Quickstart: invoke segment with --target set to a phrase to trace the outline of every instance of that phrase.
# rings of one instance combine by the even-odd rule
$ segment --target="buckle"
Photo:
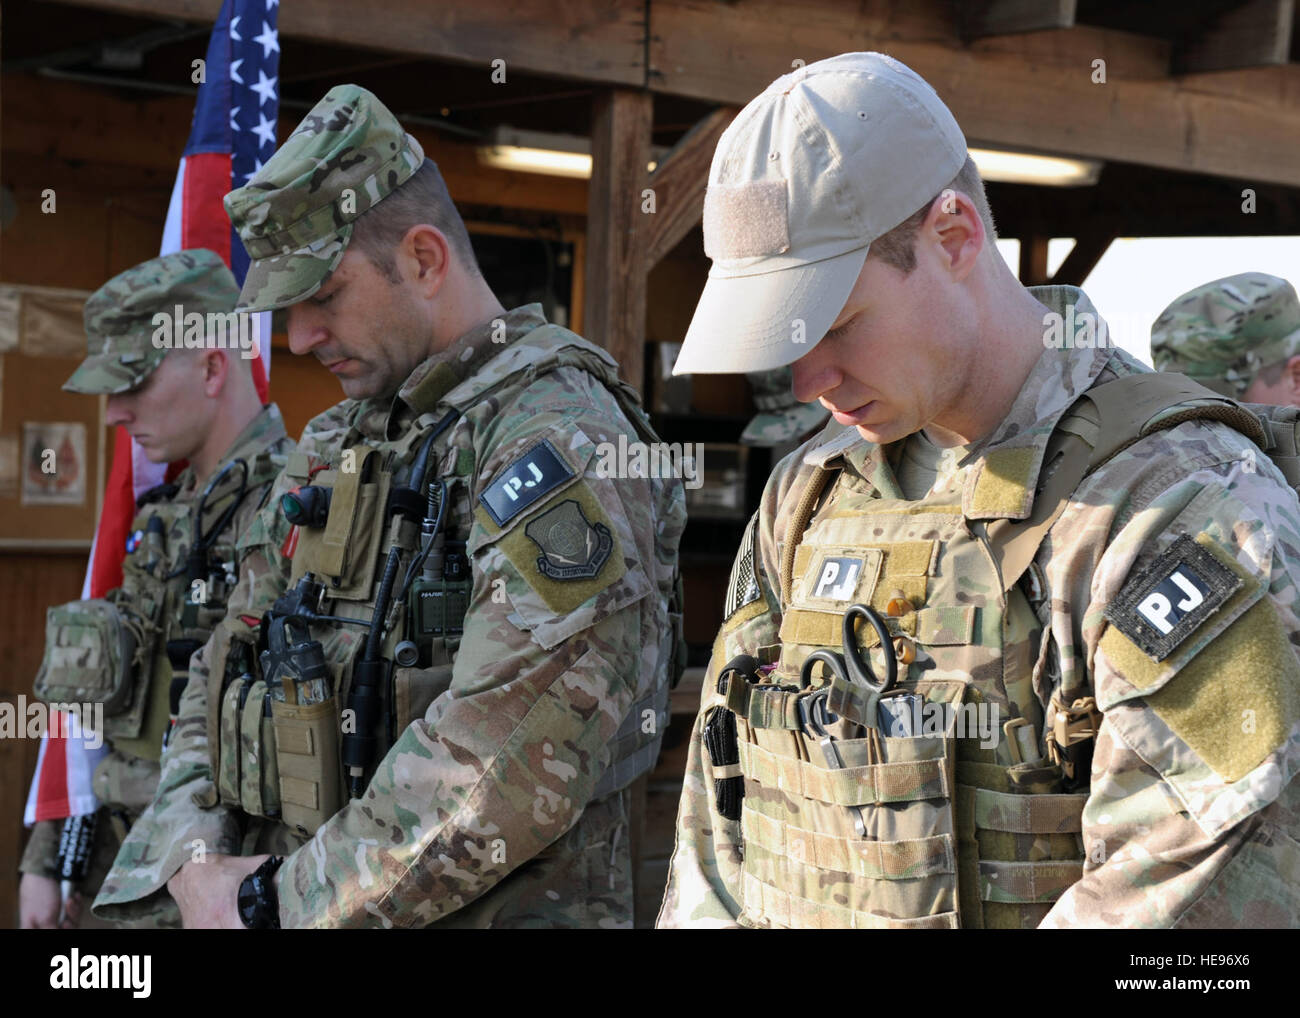
[[[1060,692],[1059,687],[1049,700],[1047,716],[1045,720],[1048,737],[1045,741],[1049,757],[1053,763],[1061,767],[1067,777],[1074,778],[1074,759],[1066,751],[1075,745],[1096,738],[1102,719],[1102,714],[1097,708],[1095,698],[1091,696],[1076,699],[1067,707],[1058,699]]]

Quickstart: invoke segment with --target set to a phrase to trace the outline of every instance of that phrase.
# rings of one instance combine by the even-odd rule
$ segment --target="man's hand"
[[[210,928],[241,929],[245,928],[238,915],[237,902],[238,889],[243,879],[270,856],[264,855],[243,857],[208,853],[201,862],[191,861],[183,865],[167,883],[167,889],[178,905],[184,928]]]
[[[62,909],[60,882],[56,879],[33,873],[24,873],[21,878],[19,890],[21,929],[75,929],[79,921],[83,903],[80,894],[74,891],[67,902],[67,912],[60,923],[60,916]]]

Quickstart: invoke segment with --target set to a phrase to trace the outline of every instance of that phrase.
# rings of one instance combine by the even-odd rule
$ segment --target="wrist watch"
[[[237,905],[240,918],[245,927],[251,929],[279,929],[278,898],[274,883],[274,875],[283,862],[283,858],[272,855],[255,870],[244,878],[238,890]]]

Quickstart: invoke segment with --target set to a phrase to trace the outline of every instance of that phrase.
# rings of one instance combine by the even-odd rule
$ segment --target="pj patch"
[[[613,550],[613,538],[609,528],[602,523],[591,523],[576,500],[566,499],[525,525],[525,534],[543,552],[537,559],[537,568],[544,576],[556,581],[573,581],[595,578]]]
[[[1186,535],[1181,535],[1166,551],[1129,579],[1118,595],[1105,609],[1103,616],[1127,636],[1152,659],[1159,661],[1167,657],[1242,584],[1242,580]]]

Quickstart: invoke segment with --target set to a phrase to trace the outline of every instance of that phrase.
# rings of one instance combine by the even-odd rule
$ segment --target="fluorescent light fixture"
[[[479,159],[488,165],[501,169],[585,179],[591,176],[592,157],[588,154],[564,152],[546,149],[516,146],[485,146],[478,149]]]
[[[477,149],[480,162],[502,169],[583,179],[590,178],[592,160],[589,141],[584,137],[518,129],[507,126],[498,126],[489,133],[488,143]]]
[[[1048,186],[1079,186],[1096,184],[1102,165],[1100,161],[1041,155],[1000,150],[970,148],[969,153],[983,178],[990,181]]]
[[[519,129],[500,125],[489,133],[487,143],[478,147],[477,156],[481,163],[505,170],[587,179],[591,177],[592,159],[589,140],[583,137]],[[652,145],[650,162],[646,170],[651,173],[657,165],[656,161],[668,149]]]

